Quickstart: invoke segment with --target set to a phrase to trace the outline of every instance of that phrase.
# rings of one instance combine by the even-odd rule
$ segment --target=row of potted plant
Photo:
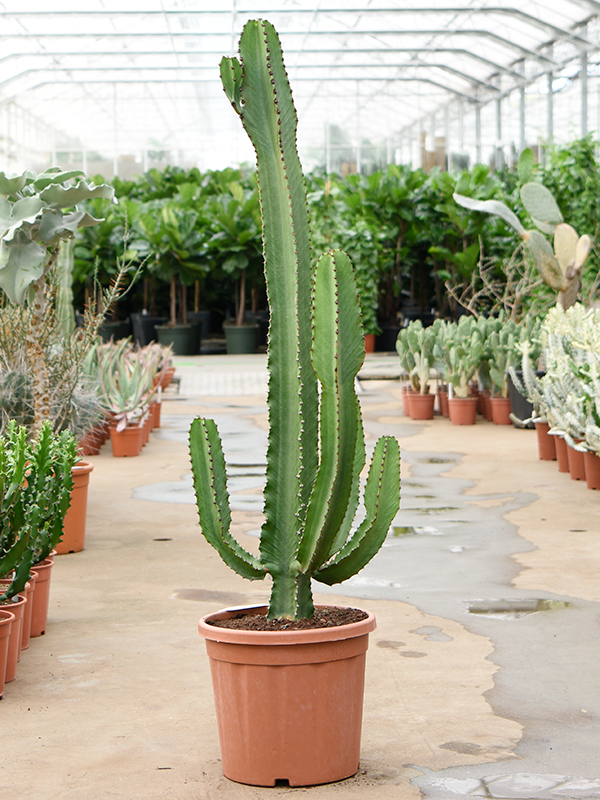
[[[541,371],[536,370],[537,360],[526,343],[521,344],[522,358],[521,364],[522,384],[517,374],[513,376],[519,388],[532,404],[532,419],[537,427],[540,459],[558,461],[560,471],[569,472],[574,480],[586,480],[590,488],[600,490],[600,310],[577,304],[565,310],[559,305],[549,312],[541,328]]]
[[[473,424],[476,418],[478,394],[491,402],[492,420],[498,424],[510,424],[509,369],[517,366],[521,357],[520,343],[536,343],[541,322],[538,317],[526,317],[519,323],[501,314],[497,317],[483,317],[463,316],[456,322],[437,320],[427,328],[418,319],[400,331],[396,346],[402,367],[409,379],[404,394],[405,413],[416,419],[432,419],[434,414],[435,394],[433,382],[434,375],[441,412],[455,424]]]
[[[97,343],[90,351],[86,363],[86,371],[91,380],[96,380],[98,400],[105,415],[104,422],[88,432],[82,442],[85,454],[96,454],[105,440],[110,437],[113,455],[118,457],[139,455],[152,429],[160,426],[160,418],[162,391],[172,380],[175,369],[170,363],[171,349],[155,342],[141,348],[133,345],[129,339]]]
[[[30,638],[45,633],[53,553],[63,534],[63,524],[70,505],[70,494],[73,487],[72,472],[79,458],[73,436],[70,432],[54,433],[49,422],[44,423],[33,440],[29,439],[27,429],[11,421],[0,438],[0,476],[1,498],[0,531],[0,697],[5,683],[14,680],[21,650],[28,647]]]

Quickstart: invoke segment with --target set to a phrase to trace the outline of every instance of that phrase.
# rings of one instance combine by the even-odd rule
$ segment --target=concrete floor
[[[368,654],[361,768],[357,776],[341,783],[305,789],[262,789],[235,784],[222,777],[207,658],[196,627],[199,616],[225,606],[267,599],[268,585],[244,582],[227,569],[200,535],[191,489],[186,442],[188,423],[198,413],[215,416],[222,431],[230,471],[235,534],[250,548],[257,545],[265,444],[264,357],[205,357],[176,359],[181,391],[163,403],[163,425],[137,459],[112,459],[109,443],[93,461],[85,551],[55,559],[47,633],[23,652],[16,680],[7,685],[0,709],[4,732],[0,773],[0,788],[25,800],[192,799],[256,800],[303,792],[317,798],[456,799],[467,796],[522,799],[600,798],[600,625],[600,496],[537,458],[535,432],[495,426],[479,419],[476,426],[456,428],[443,418],[419,424],[402,416],[395,359],[375,355],[366,362],[361,398],[369,447],[383,431],[398,436],[403,452],[402,506],[383,550],[361,574],[334,591],[317,585],[317,599],[369,607],[379,620]]]

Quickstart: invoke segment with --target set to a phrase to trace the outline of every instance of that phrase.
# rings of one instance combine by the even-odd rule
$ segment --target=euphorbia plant
[[[265,21],[248,21],[240,39],[240,58],[223,58],[220,71],[226,93],[256,148],[263,228],[265,271],[270,310],[268,361],[269,377],[269,431],[264,512],[266,520],[262,528],[259,557],[249,553],[229,534],[230,514],[223,449],[214,420],[199,418],[193,421],[190,433],[190,449],[200,523],[204,535],[230,567],[250,580],[272,576],[269,618],[310,618],[314,613],[311,578],[327,584],[342,582],[363,568],[379,549],[399,506],[399,447],[395,437],[382,437],[376,444],[364,494],[365,518],[355,531],[350,530],[359,500],[359,477],[366,459],[360,408],[353,383],[364,358],[364,342],[358,298],[351,263],[342,251],[331,251],[321,256],[314,270],[311,266],[310,235],[305,186],[295,140],[297,118],[275,28]]]
[[[12,580],[0,596],[0,601],[10,598],[22,591],[30,575],[32,566],[47,558],[62,536],[64,519],[70,504],[70,492],[73,486],[72,468],[78,459],[76,447],[72,434],[66,431],[55,435],[49,422],[44,422],[34,441],[27,441],[28,429],[11,421],[5,435],[0,436],[0,577]]]

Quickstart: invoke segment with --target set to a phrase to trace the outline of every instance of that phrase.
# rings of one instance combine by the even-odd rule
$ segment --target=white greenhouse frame
[[[221,90],[218,71],[220,56],[234,52],[245,20],[260,17],[269,19],[279,32],[299,114],[298,147],[306,168],[366,172],[390,163],[410,163],[414,166],[512,163],[522,147],[564,142],[600,130],[600,1],[587,0],[511,0],[406,0],[343,0],[90,0],[78,5],[72,0],[54,0],[51,11],[39,0],[5,0],[0,5],[0,169],[11,172],[53,164],[126,177],[166,163],[205,170],[254,160],[250,145]]]

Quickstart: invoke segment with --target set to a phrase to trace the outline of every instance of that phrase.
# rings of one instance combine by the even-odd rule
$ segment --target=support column
[[[588,61],[587,52],[581,52],[580,61],[580,72],[581,94],[581,136],[582,138],[586,136],[588,131],[588,77],[587,73],[588,67]],[[582,31],[582,35],[585,35],[586,27]]]
[[[361,174],[361,143],[360,139],[361,135],[360,124],[360,106],[359,85],[359,81],[356,81],[356,170],[358,174]]]
[[[523,84],[519,90],[519,153],[523,151],[526,145],[525,130],[525,88]]]
[[[499,96],[496,101],[496,136],[495,159],[495,166],[496,170],[500,170],[503,166],[502,130],[502,100]]]
[[[547,138],[550,145],[553,141],[554,131],[553,119],[554,117],[553,98],[553,80],[554,76],[552,71],[546,72],[548,94],[547,95]]]
[[[477,163],[481,163],[482,159],[481,134],[481,106],[477,103],[475,110],[475,121],[476,143],[476,159]]]

